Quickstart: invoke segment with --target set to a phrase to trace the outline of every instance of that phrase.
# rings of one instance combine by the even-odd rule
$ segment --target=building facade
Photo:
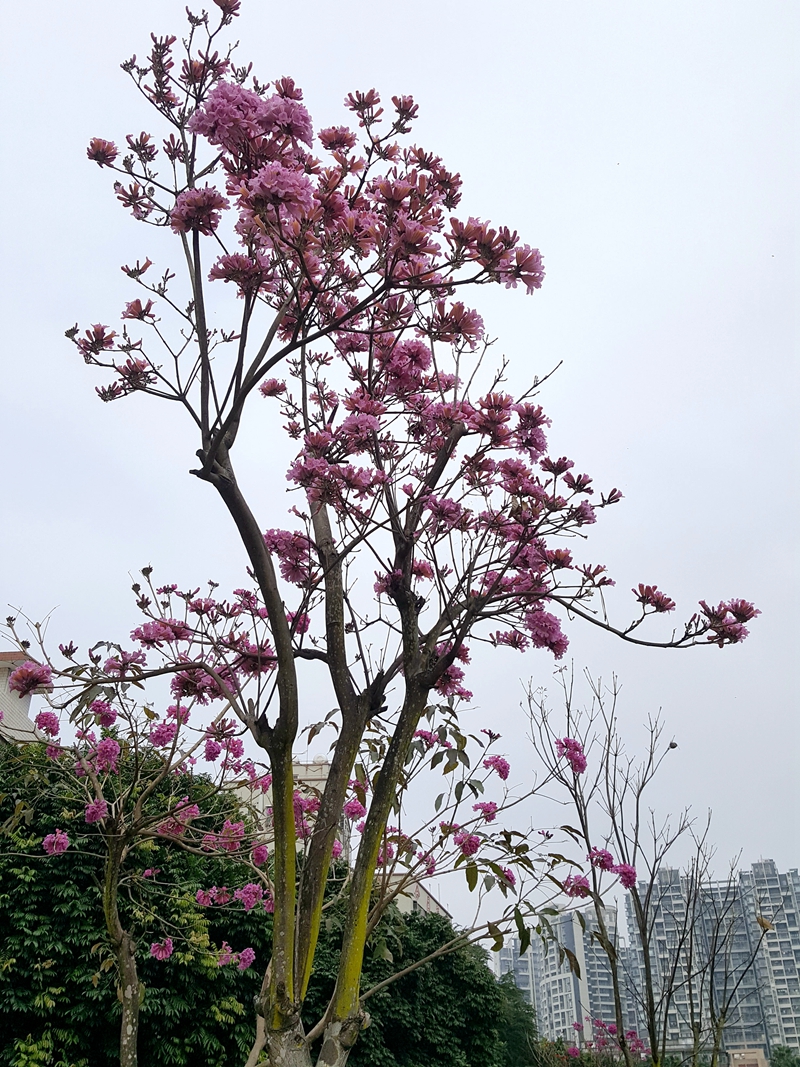
[[[666,867],[657,873],[648,919],[651,929],[650,960],[656,1003],[665,1014],[667,1050],[681,1054],[692,1047],[692,1023],[708,1035],[710,983],[718,1006],[730,1002],[722,1043],[732,1067],[763,1063],[777,1045],[800,1051],[800,876],[795,868],[781,874],[772,860],[764,860],[741,872],[732,880],[706,882],[695,894],[684,873]],[[595,926],[594,909],[561,914],[553,922],[553,938],[575,956],[580,977],[559,954],[557,945],[535,938],[522,955],[518,938],[510,938],[494,958],[497,975],[512,972],[517,986],[536,1011],[540,1035],[578,1045],[592,1038],[590,1019],[611,1022],[615,1019],[613,985],[608,958],[592,934]],[[646,1034],[643,1000],[645,965],[630,895],[625,897],[627,936],[623,941],[614,908],[606,908],[603,919],[618,952],[622,1007],[627,1029]]]

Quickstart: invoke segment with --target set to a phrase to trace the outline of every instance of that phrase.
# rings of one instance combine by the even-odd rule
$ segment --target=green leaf
[[[473,862],[469,862],[466,867],[466,876],[467,882],[470,892],[474,891],[477,885],[478,877],[478,870],[477,865]]]

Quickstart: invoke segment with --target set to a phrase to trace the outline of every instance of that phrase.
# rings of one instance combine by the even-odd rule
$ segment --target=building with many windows
[[[659,871],[651,900],[652,941],[650,958],[656,1001],[666,1004],[667,1048],[677,1053],[691,1048],[693,1018],[708,1030],[708,983],[713,981],[717,1006],[730,1001],[723,1043],[732,1067],[762,1064],[778,1044],[800,1051],[800,880],[797,869],[781,874],[772,860],[763,860],[729,880],[705,882],[694,899],[685,874],[667,867]],[[581,1044],[585,1037],[572,1024],[584,1024],[587,1039],[591,1037],[587,1019],[613,1022],[615,1014],[612,978],[608,958],[592,934],[595,922],[593,909],[566,913],[553,920],[554,944],[536,938],[522,955],[518,938],[510,938],[494,959],[497,974],[512,972],[517,985],[535,1009],[541,1036]],[[627,1028],[647,1033],[643,1012],[644,960],[630,899],[626,894],[627,939],[621,937],[614,908],[607,908],[603,918],[619,955],[623,1015]],[[559,954],[558,943],[573,954],[580,976],[570,967],[568,956]]]
[[[571,1044],[582,1044],[591,1034],[590,1020],[599,1019],[612,1024],[615,1018],[613,983],[607,955],[593,936],[596,921],[593,907],[580,911],[564,913],[553,921],[553,935],[557,943],[544,941],[535,937],[525,953],[521,954],[519,938],[510,938],[497,955],[495,964],[498,975],[513,971],[515,983],[535,1010],[540,1034],[550,1040],[562,1039]],[[618,942],[616,909],[606,908],[604,914],[604,922],[611,938]],[[626,995],[623,989],[623,1014],[627,1026],[631,1018]],[[571,966],[569,956],[559,952],[558,945],[572,954],[576,967]],[[624,960],[626,951],[624,944],[617,944],[617,950]]]

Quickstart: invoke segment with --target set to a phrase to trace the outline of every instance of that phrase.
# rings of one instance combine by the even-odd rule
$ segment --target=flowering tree
[[[245,756],[242,737],[245,708],[262,703],[275,666],[268,644],[266,612],[255,593],[239,588],[231,601],[153,585],[150,568],[144,568],[145,585],[133,586],[144,621],[131,632],[134,651],[104,641],[91,648],[88,661],[79,662],[75,645],[59,646],[67,665],[59,667],[49,660],[40,625],[30,627],[38,639],[37,658],[22,663],[9,677],[10,689],[22,697],[34,692],[45,695],[48,706],[36,715],[33,745],[41,749],[66,801],[62,823],[43,836],[41,850],[56,860],[74,847],[76,808],[81,809],[79,841],[103,862],[102,907],[122,1004],[120,1058],[124,1067],[136,1063],[142,989],[138,976],[136,935],[158,928],[163,936],[151,942],[148,955],[165,963],[181,945],[189,953],[197,948],[197,922],[167,918],[160,907],[160,867],[141,862],[151,848],[182,850],[211,861],[219,876],[219,858],[235,878],[209,879],[196,891],[196,904],[215,913],[217,925],[233,910],[275,912],[273,777]],[[496,820],[531,792],[511,795],[505,785],[510,769],[507,759],[490,751],[500,736],[485,729],[483,737],[465,737],[450,706],[427,708],[428,729],[418,729],[408,750],[395,803],[397,825],[383,827],[365,940],[373,939],[388,908],[412,884],[462,866],[472,890],[481,882],[478,898],[498,887],[505,903],[495,920],[460,930],[426,956],[407,961],[360,994],[362,1002],[425,963],[465,947],[488,930],[497,940],[511,921],[520,922],[515,890],[523,892],[537,871],[528,845]],[[367,807],[389,744],[386,727],[377,721],[366,728],[330,855],[335,862],[363,832]],[[318,824],[322,796],[319,780],[302,778],[302,767],[293,767],[293,812],[300,889]],[[402,797],[421,774],[440,769],[445,786],[420,827],[405,826]],[[326,910],[347,899],[351,879],[347,865],[331,863],[324,888]],[[257,957],[251,946],[235,950],[224,940],[216,956],[217,965],[248,969]],[[142,693],[168,678],[170,703],[162,716],[154,710],[165,694],[143,701]],[[125,922],[119,894],[137,894],[137,931]],[[8,618],[7,633],[24,652],[31,644],[18,633],[19,620]],[[469,752],[477,746],[483,761],[473,770]],[[10,822],[35,814],[23,805]],[[261,1052],[263,1032],[252,1056]]]
[[[217,42],[238,11],[240,0],[215,0],[220,19],[191,14],[180,57],[175,36],[154,37],[148,59],[123,64],[168,136],[130,135],[122,153],[111,140],[93,138],[87,154],[99,167],[116,171],[115,195],[138,221],[172,230],[188,275],[184,292],[167,266],[157,278],[150,258],[122,268],[141,293],[123,309],[120,331],[101,324],[67,331],[86,362],[110,372],[98,393],[107,402],[138,393],[175,403],[196,427],[198,464],[192,473],[215,489],[234,521],[254,578],[266,636],[241,654],[265,677],[258,700],[231,702],[241,722],[267,756],[272,777],[274,944],[259,1006],[260,1038],[272,1064],[309,1064],[311,1043],[321,1036],[320,1064],[342,1065],[366,1020],[360,1001],[359,978],[375,880],[391,814],[421,719],[433,705],[470,700],[465,678],[470,639],[515,649],[542,648],[561,658],[568,646],[556,610],[566,610],[636,643],[682,647],[740,642],[756,609],[742,600],[706,605],[664,642],[644,637],[640,627],[650,615],[671,612],[675,603],[652,585],[638,585],[636,618],[619,627],[593,608],[593,596],[611,582],[602,566],[577,563],[557,539],[585,533],[599,510],[619,501],[618,490],[598,494],[567,458],[549,457],[537,380],[519,397],[503,391],[504,369],[484,368],[488,345],[481,316],[463,301],[467,288],[492,283],[536,292],[544,278],[541,255],[506,227],[457,216],[461,182],[435,154],[406,141],[418,108],[410,97],[394,97],[387,115],[375,90],[352,93],[344,103],[361,132],[337,125],[315,131],[292,78],[262,83]],[[366,813],[348,888],[348,911],[335,991],[323,1016],[307,1034],[299,1021],[320,928],[325,884],[343,811],[353,794]],[[298,879],[293,753],[302,726],[298,669],[308,659],[323,663],[336,699],[336,741]],[[289,529],[254,513],[235,472],[234,455],[245,407],[260,394],[279,413],[292,455],[286,477],[297,494]],[[369,789],[352,784],[359,750],[376,722],[385,736]],[[233,694],[239,679],[184,664],[185,691]],[[225,327],[211,327],[214,293],[226,286],[235,293],[237,311]],[[458,746],[443,766],[452,770],[469,757]]]

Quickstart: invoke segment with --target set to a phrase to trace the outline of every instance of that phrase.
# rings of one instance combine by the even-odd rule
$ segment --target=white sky
[[[620,486],[626,499],[593,527],[583,558],[607,564],[619,587],[610,602],[622,622],[630,617],[632,584],[653,581],[678,601],[678,616],[688,618],[699,600],[745,596],[764,611],[742,647],[674,652],[635,649],[577,623],[569,629],[574,666],[622,677],[623,718],[635,742],[642,719],[660,707],[680,746],[656,797],[662,809],[712,808],[720,860],[743,850],[743,863],[772,856],[782,869],[798,865],[798,656],[796,276],[797,183],[795,141],[798,7],[784,2],[494,2],[325,3],[307,0],[293,8],[246,0],[235,32],[263,80],[290,73],[303,88],[316,128],[348,121],[340,101],[354,88],[413,94],[421,109],[414,140],[440,154],[466,181],[460,213],[511,225],[544,253],[548,279],[536,296],[485,288],[474,298],[519,384],[563,361],[541,398],[552,419],[551,452],[569,455],[603,487]],[[199,585],[211,576],[227,588],[240,583],[245,560],[213,490],[187,476],[195,443],[169,407],[139,398],[104,407],[93,394],[100,380],[62,336],[71,323],[113,322],[131,292],[118,266],[153,253],[154,231],[135,225],[113,199],[110,176],[85,160],[87,140],[156,128],[117,63],[132,52],[146,53],[149,31],[182,33],[184,4],[175,0],[30,0],[6,16],[2,39],[4,122],[2,447],[6,458],[0,599],[39,617],[55,606],[53,640],[121,637],[135,624],[127,574],[150,561],[161,579]],[[553,665],[545,653],[524,657],[498,649],[470,677],[481,710],[469,713],[468,726],[501,723],[518,782],[526,780],[520,679],[546,683]],[[267,526],[280,524],[282,478],[269,468],[269,434],[253,428],[244,468]]]

